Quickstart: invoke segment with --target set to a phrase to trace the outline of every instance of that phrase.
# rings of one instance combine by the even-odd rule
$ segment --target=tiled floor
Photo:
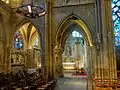
[[[69,73],[67,73],[64,75],[65,77],[59,79],[57,83],[58,84],[55,90],[86,90],[86,77],[78,76],[76,77],[75,75],[74,77]]]

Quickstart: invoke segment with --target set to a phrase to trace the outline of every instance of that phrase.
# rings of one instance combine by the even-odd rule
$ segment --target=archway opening
[[[82,34],[81,34],[79,29],[74,28],[73,27],[72,32],[71,31],[66,39],[64,46],[64,51],[62,55],[62,60],[63,70],[64,76],[72,76],[70,75],[74,76],[78,75],[79,76],[83,76],[83,75],[87,76],[87,71],[88,67],[87,62],[87,53],[86,46],[87,48],[85,40]]]
[[[92,43],[92,38],[90,30],[86,24],[85,25],[84,21],[76,17],[76,15],[72,14],[64,21],[63,22],[60,26],[57,31],[56,40],[57,40],[56,42],[57,44],[55,48],[55,62],[56,60],[55,66],[56,76],[63,76],[63,71],[65,73],[64,71],[71,71],[68,69],[73,69],[74,72],[71,72],[73,73],[69,75],[82,75],[82,73],[87,76],[89,73],[89,76],[92,72],[92,63],[91,59],[92,49],[93,44]],[[74,53],[72,51],[73,49],[74,48],[75,48]],[[73,54],[72,56],[71,51]],[[74,35],[76,34],[77,36]],[[81,44],[84,43],[83,45]],[[61,54],[62,51],[62,56]]]
[[[81,84],[80,89],[86,89],[87,85],[87,79],[92,73],[93,68],[92,63],[93,63],[92,60],[93,59],[96,57],[92,58],[91,55],[92,57],[93,46],[92,42],[92,38],[90,30],[83,20],[79,19],[81,18],[76,18],[76,16],[72,14],[61,24],[60,23],[60,28],[58,30],[56,37],[56,44],[57,44],[55,48],[55,74],[57,77],[55,77],[60,79],[58,81],[58,82],[64,79],[66,84],[70,82],[70,86],[72,81],[73,84],[75,82],[80,85],[82,82],[82,86]],[[64,76],[64,78],[59,78],[59,77]],[[69,77],[69,81],[68,79]],[[79,81],[78,79],[79,77]]]
[[[11,56],[11,70],[16,73],[20,71],[21,70],[25,70],[29,72],[30,73],[39,72],[39,71],[41,68],[41,47],[40,38],[37,30],[34,25],[30,22],[23,24],[15,33],[13,37],[12,45]]]

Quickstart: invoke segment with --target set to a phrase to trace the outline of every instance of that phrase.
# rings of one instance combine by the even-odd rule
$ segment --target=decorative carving
[[[24,50],[19,50],[13,49],[11,51],[11,63],[12,65],[17,64],[21,65],[20,64],[22,65],[25,64],[25,58],[26,52],[22,51]]]
[[[25,58],[24,60],[24,56],[18,53],[13,53],[11,56],[11,63],[14,64],[24,64]]]

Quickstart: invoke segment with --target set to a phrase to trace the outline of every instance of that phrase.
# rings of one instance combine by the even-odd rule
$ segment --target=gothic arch
[[[74,30],[80,33],[83,37],[86,42],[87,45],[90,46],[89,43],[88,38],[87,40],[87,36],[83,29],[80,27],[75,23],[71,22],[70,27],[69,25],[67,29],[66,27],[66,30],[62,36],[63,36],[63,37],[60,42],[61,44],[62,42],[63,51],[64,49],[65,43],[71,32],[72,33]],[[73,28],[72,26],[73,24]]]
[[[70,26],[74,24],[78,27],[82,28],[82,30],[80,30],[82,33],[86,41],[89,46],[93,46],[92,37],[90,30],[88,26],[85,22],[84,20],[83,20],[78,16],[72,13],[73,14],[71,14],[63,19],[58,26],[58,28],[56,32],[56,44],[61,45],[63,47],[64,47],[64,43],[68,35],[69,32],[71,32],[67,30]]]
[[[25,24],[30,22],[36,29],[37,32],[39,36],[41,46],[42,44],[42,40],[43,42],[42,38],[42,34],[38,27],[30,20],[26,18],[20,18],[22,19],[18,20],[15,26],[10,40],[11,40],[10,43],[12,42],[15,32],[21,28],[19,27],[21,27]],[[39,31],[38,32],[38,30],[39,30]],[[11,45],[12,45],[12,44],[11,43]]]

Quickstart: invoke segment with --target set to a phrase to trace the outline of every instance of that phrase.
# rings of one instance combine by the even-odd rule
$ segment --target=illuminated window
[[[37,37],[34,45],[38,46],[39,42],[39,38]]]
[[[73,31],[72,34],[73,37],[82,37],[82,36],[79,32],[75,31]]]
[[[34,48],[40,48],[40,45],[39,36],[37,36],[35,41],[34,44]]]
[[[116,46],[120,45],[120,0],[112,0],[112,11],[113,17],[112,15],[114,25],[114,29],[115,39],[115,46]]]
[[[23,40],[21,36],[19,31],[17,32],[16,33],[14,37],[13,43],[13,47],[17,49],[22,49],[23,47]]]

